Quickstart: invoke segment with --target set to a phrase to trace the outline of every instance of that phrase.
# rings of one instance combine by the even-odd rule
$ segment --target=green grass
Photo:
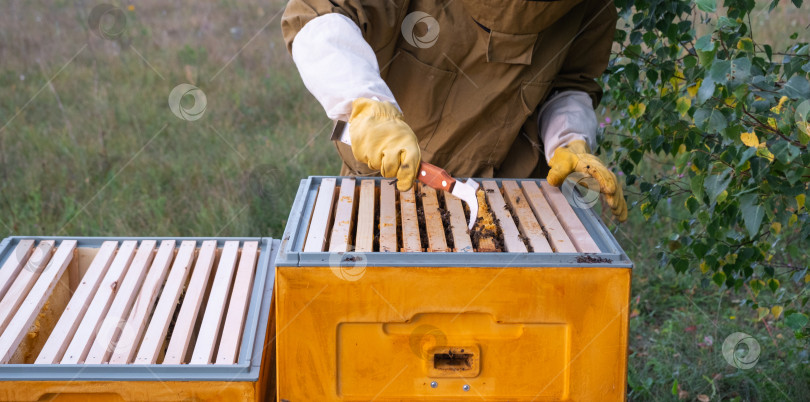
[[[279,2],[240,1],[184,2],[137,2],[128,15],[126,34],[116,41],[105,40],[87,31],[87,17],[95,3],[9,1],[0,6],[0,125],[6,125],[0,132],[0,235],[145,236],[280,236],[300,179],[310,175],[338,174],[340,162],[328,137],[331,126],[317,102],[305,91],[281,39],[277,13],[284,5]],[[675,381],[692,401],[704,394],[712,400],[793,401],[810,400],[810,371],[807,345],[796,341],[780,320],[769,315],[760,320],[750,308],[739,305],[740,295],[718,290],[700,275],[678,275],[658,263],[656,246],[672,232],[668,221],[645,222],[634,208],[628,223],[614,228],[615,235],[634,262],[632,317],[630,324],[629,393],[630,400],[679,400],[672,392]],[[723,339],[735,330],[755,336],[763,351],[755,368],[741,371],[728,365],[720,354]],[[205,92],[208,102],[205,114],[197,121],[181,121],[170,112],[166,98],[177,84],[192,82]],[[795,31],[807,35],[808,16],[780,11],[754,24],[777,42]],[[758,296],[768,304],[781,297],[764,292]],[[672,214],[678,213],[678,203],[673,200]],[[129,3],[113,3],[125,9]]]
[[[183,7],[168,8],[154,4],[130,11],[127,32],[119,41],[108,41],[86,31],[82,18],[90,11],[66,5],[50,7],[19,3],[14,8],[23,21],[12,21],[16,16],[3,12],[3,26],[19,25],[21,31],[4,30],[3,68],[0,72],[0,122],[10,122],[0,134],[0,161],[3,165],[0,229],[11,233],[81,235],[139,234],[144,235],[257,235],[280,236],[286,215],[298,185],[297,179],[313,174],[337,174],[340,163],[328,138],[331,125],[301,83],[281,41],[278,18],[259,31],[283,5],[263,3],[264,17],[259,17],[260,4],[220,4],[204,7],[188,1]],[[208,106],[201,120],[185,122],[172,114],[166,99],[174,86],[191,81],[205,92]],[[232,26],[240,26],[244,33],[238,40],[230,32]],[[41,22],[35,30],[29,26],[39,18]],[[55,75],[51,86],[44,84]],[[244,46],[255,32],[257,37]]]

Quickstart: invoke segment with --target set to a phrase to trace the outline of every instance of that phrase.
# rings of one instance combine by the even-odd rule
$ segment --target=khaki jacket
[[[601,88],[595,80],[603,73],[608,63],[617,17],[612,0],[508,1],[496,6],[493,1],[455,0],[442,1],[415,0],[290,0],[282,18],[282,30],[289,51],[298,31],[312,18],[329,13],[341,13],[356,22],[376,54],[383,80],[387,83],[419,141],[423,160],[445,168],[451,175],[477,177],[539,177],[545,164],[537,130],[537,109],[554,91],[579,90],[590,94],[596,107],[602,95]],[[404,17],[416,11],[427,13],[438,21],[440,31],[435,43],[413,45],[406,40],[402,27]],[[368,175],[376,173],[354,159],[348,146],[338,143],[338,150],[344,162],[343,175]],[[424,24],[416,24],[414,33],[419,36]]]

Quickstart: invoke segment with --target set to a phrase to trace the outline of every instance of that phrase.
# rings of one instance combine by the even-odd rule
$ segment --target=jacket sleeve
[[[282,18],[282,30],[286,43],[305,85],[323,107],[329,119],[347,121],[350,114],[352,101],[361,97],[396,103],[392,93],[381,77],[376,51],[395,39],[398,32],[395,28],[399,10],[398,5],[392,2],[375,0],[368,1],[350,0],[338,1],[308,0],[291,0]]]
[[[617,11],[613,0],[588,0],[579,6],[586,7],[586,11],[577,34],[570,46],[566,57],[558,74],[553,81],[552,88],[552,93],[570,90],[577,90],[587,93],[591,97],[594,109],[599,103],[602,96],[602,91],[597,81],[604,72],[608,65],[617,21]]]
[[[401,0],[290,0],[282,16],[281,23],[282,32],[288,51],[292,52],[292,45],[297,34],[306,24],[317,17],[329,14],[339,14],[344,16],[355,23],[360,30],[363,37],[375,52],[396,39],[396,35],[399,31],[399,26],[406,4]]]
[[[586,92],[571,90],[554,94],[540,109],[538,124],[540,136],[544,146],[546,160],[549,161],[558,147],[564,146],[575,140],[584,140],[592,150],[596,150],[596,130],[597,126],[595,112],[591,103],[591,99]]]

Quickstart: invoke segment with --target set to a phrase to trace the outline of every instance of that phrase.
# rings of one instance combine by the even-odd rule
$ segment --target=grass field
[[[146,236],[280,236],[299,180],[309,175],[338,174],[340,162],[328,138],[331,125],[314,99],[306,92],[283,45],[278,23],[283,3],[242,0],[111,3],[125,12],[127,22],[121,37],[110,41],[90,31],[90,11],[100,3],[61,0],[33,2],[10,0],[0,6],[0,235]],[[668,221],[647,222],[633,209],[628,223],[611,228],[636,265],[633,282],[629,382],[630,400],[693,400],[810,401],[810,358],[807,344],[798,343],[780,320],[739,305],[739,295],[719,290],[698,274],[678,276],[655,260],[658,243],[672,232]],[[806,38],[810,18],[792,8],[762,14],[753,25],[776,44],[796,30]],[[763,350],[756,367],[744,371],[728,365],[720,352],[724,338],[737,331],[753,335]],[[173,114],[166,99],[177,84],[192,83],[206,93],[207,107],[199,121],[184,121]],[[781,297],[763,292],[758,297],[769,300]]]

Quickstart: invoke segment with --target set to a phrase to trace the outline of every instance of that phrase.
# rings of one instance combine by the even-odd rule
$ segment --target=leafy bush
[[[678,272],[701,276],[706,287],[712,283],[738,291],[752,308],[778,317],[801,338],[809,338],[807,306],[809,289],[808,254],[810,239],[808,183],[810,179],[810,127],[809,44],[797,42],[798,33],[790,37],[792,43],[783,51],[776,51],[771,44],[759,42],[750,27],[756,4],[754,0],[726,0],[718,10],[715,0],[680,1],[662,0],[615,0],[625,27],[616,30],[615,54],[605,78],[605,104],[615,109],[608,136],[619,140],[602,146],[624,175],[628,192],[638,194],[631,206],[637,207],[646,220],[675,220],[675,233],[660,243],[658,258]],[[662,200],[684,206],[677,214],[666,216],[658,206]],[[767,13],[775,7],[801,7],[802,0],[780,5],[774,0]],[[695,21],[709,27],[710,32],[698,37]],[[766,304],[758,294],[766,290],[772,292]]]

